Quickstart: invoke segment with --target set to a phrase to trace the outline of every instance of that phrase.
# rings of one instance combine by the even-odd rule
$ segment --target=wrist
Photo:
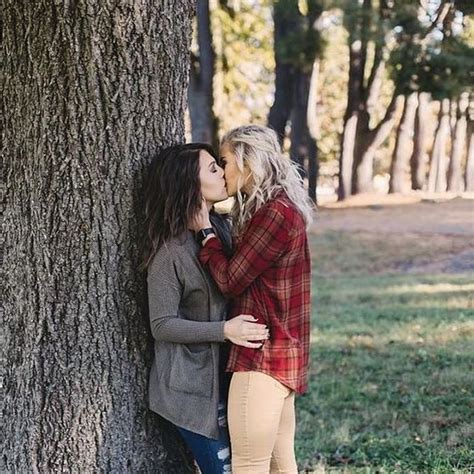
[[[200,245],[204,244],[211,236],[215,236],[215,232],[213,228],[210,226],[209,227],[203,228],[196,232],[196,239]]]

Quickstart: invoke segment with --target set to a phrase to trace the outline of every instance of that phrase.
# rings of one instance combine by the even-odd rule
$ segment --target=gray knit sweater
[[[149,403],[152,410],[178,426],[214,439],[218,439],[219,367],[220,347],[224,340],[224,325],[226,314],[226,302],[211,278],[201,266],[198,259],[199,247],[190,231],[178,238],[172,239],[160,248],[148,270],[148,291],[150,324],[155,343],[154,350],[155,356],[149,379]]]

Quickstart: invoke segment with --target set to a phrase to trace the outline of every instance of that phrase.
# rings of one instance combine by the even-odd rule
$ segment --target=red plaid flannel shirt
[[[226,371],[258,371],[268,374],[300,394],[306,391],[309,360],[310,314],[310,278],[311,264],[304,219],[284,193],[280,193],[276,198],[262,206],[251,219],[243,234],[235,243],[234,253],[231,258],[227,257],[218,238],[209,239],[200,251],[200,261],[209,270],[221,291],[232,299],[232,303],[229,318],[242,314],[250,314],[257,318],[258,322],[267,324],[270,331],[270,339],[265,341],[261,349],[253,349],[232,345]]]

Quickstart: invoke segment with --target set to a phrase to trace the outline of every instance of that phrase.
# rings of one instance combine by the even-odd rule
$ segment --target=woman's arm
[[[148,285],[149,318],[152,334],[155,340],[180,343],[225,342],[224,330],[225,321],[205,322],[187,320],[179,317],[179,309],[183,288],[178,276],[179,270],[178,263],[173,261],[170,254],[164,252],[157,255],[149,270],[147,281]]]
[[[288,247],[290,238],[287,219],[282,210],[275,206],[266,206],[258,211],[253,218],[249,226],[241,239],[241,243],[231,258],[227,257],[223,251],[222,244],[218,238],[209,238],[201,250],[199,257],[202,264],[209,270],[222,293],[229,296],[238,296],[262,273],[278,260]]]
[[[265,325],[257,323],[255,318],[250,315],[240,315],[227,321],[219,321],[213,322],[188,320],[179,317],[179,307],[182,296],[183,287],[178,275],[183,273],[178,263],[173,261],[170,255],[164,255],[158,254],[149,270],[148,277],[148,294],[150,323],[152,334],[155,340],[177,343],[186,343],[222,342],[229,340],[235,344],[251,348],[257,348],[261,347],[261,342],[255,342],[268,338],[268,331]]]

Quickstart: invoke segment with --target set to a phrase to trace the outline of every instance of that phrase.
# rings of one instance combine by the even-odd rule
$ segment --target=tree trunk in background
[[[319,156],[317,146],[318,131],[317,112],[318,89],[320,64],[319,59],[314,62],[311,75],[309,91],[307,102],[307,121],[308,135],[309,139],[312,144],[313,150],[308,152],[308,190],[309,196],[317,205],[317,185],[319,174]]]
[[[474,121],[469,119],[467,127],[468,135],[468,139],[466,168],[465,173],[465,191],[470,192],[474,192]]]
[[[416,92],[405,98],[403,112],[397,132],[396,143],[391,166],[389,192],[394,193],[401,193],[409,191],[411,188],[409,180],[409,162],[413,147],[412,141],[414,124],[418,100]]]
[[[387,109],[384,117],[374,129],[369,129],[369,118],[367,117],[361,124],[357,133],[357,137],[359,142],[356,148],[353,182],[353,190],[354,194],[373,191],[373,183],[374,161],[376,152],[387,138],[392,130],[398,108],[403,100],[403,96],[397,95],[395,91],[392,99]]]
[[[463,93],[458,101],[456,113],[456,121],[452,145],[448,176],[448,191],[457,192],[462,192],[464,187],[462,172],[462,163],[466,147],[466,139],[467,119],[466,114],[469,103],[469,93]]]
[[[354,21],[354,23],[349,25],[349,69],[348,92],[348,99],[344,119],[343,131],[341,139],[341,152],[339,166],[339,176],[338,199],[342,200],[348,197],[352,194],[353,183],[352,179],[355,160],[357,138],[357,132],[359,128],[359,115],[362,108],[362,101],[365,60],[365,52],[361,47],[361,34],[362,26],[360,21]]]
[[[218,144],[218,120],[213,111],[213,82],[215,70],[215,54],[213,46],[210,21],[209,0],[198,0],[196,7],[197,29],[197,35],[199,52],[197,56],[192,54],[191,59],[190,78],[189,82],[188,97],[189,110],[191,123],[192,140],[196,142],[210,143],[216,148]]]
[[[294,87],[293,107],[291,117],[291,139],[290,156],[292,160],[298,164],[302,175],[307,176],[305,165],[306,160],[308,163],[308,169],[312,174],[308,176],[308,193],[312,200],[316,203],[316,187],[318,167],[316,140],[311,135],[308,125],[308,100],[311,83],[311,73],[306,73],[299,71],[295,78]]]
[[[147,409],[147,382],[152,353],[148,325],[144,276],[137,272],[142,216],[141,178],[150,157],[162,147],[183,140],[193,1],[181,1],[178,7],[170,3],[118,0],[112,3],[87,0],[72,2],[20,2],[9,0],[3,6],[5,80],[3,90],[5,118],[3,152],[7,162],[6,265],[8,269],[4,347],[6,364],[3,432],[4,472],[81,473],[103,472],[178,473],[191,472],[177,435]]]
[[[355,150],[358,115],[355,111],[345,120],[341,142],[341,153],[339,165],[339,175],[338,200],[344,200],[352,194],[352,181]]]
[[[315,203],[318,172],[318,163],[316,137],[313,133],[314,125],[314,111],[315,103],[309,103],[309,98],[315,101],[315,88],[318,70],[313,63],[307,64],[293,63],[294,59],[287,57],[287,43],[296,32],[303,33],[308,28],[312,28],[316,19],[322,12],[317,9],[311,9],[310,15],[304,16],[299,10],[296,2],[276,2],[274,6],[273,14],[274,22],[275,76],[275,97],[268,116],[268,126],[276,131],[281,145],[283,145],[287,124],[291,120],[291,143],[290,156],[292,160],[298,164],[301,175],[308,177],[308,193]],[[308,120],[312,121],[310,129]],[[308,166],[307,170],[305,164],[307,160]]]
[[[372,2],[372,0],[362,0],[358,2],[348,2],[352,11],[346,14],[347,20],[346,28],[349,33],[349,68],[348,101],[344,119],[344,128],[342,136],[338,196],[339,201],[352,194],[373,191],[373,171],[375,154],[388,136],[392,128],[399,101],[399,95],[396,90],[382,120],[373,129],[370,125],[371,118],[381,87],[385,65],[385,58],[387,47],[387,38],[384,25],[385,20],[389,20],[390,11],[385,2]],[[370,73],[366,75],[366,68],[368,64],[369,45],[372,41],[374,45],[374,52],[370,67]],[[378,8],[378,18],[381,23],[381,28],[376,28],[374,22],[375,8]]]
[[[418,106],[415,121],[414,137],[413,142],[414,142],[413,153],[410,160],[411,175],[412,185],[412,189],[419,190],[423,189],[426,181],[428,159],[429,159],[426,147],[429,131],[429,94],[425,93],[418,93]]]
[[[430,163],[428,187],[429,192],[445,192],[447,185],[447,160],[448,158],[446,149],[450,131],[450,103],[449,99],[443,99],[440,105],[440,109],[438,119],[438,126],[435,135],[434,143]]]
[[[268,117],[268,126],[275,130],[282,145],[285,137],[285,129],[291,113],[293,96],[294,70],[294,66],[288,62],[282,53],[280,45],[286,38],[297,26],[292,14],[286,10],[286,5],[281,5],[278,3],[274,5],[273,15],[274,27],[275,77],[275,92],[274,101],[270,109]]]

